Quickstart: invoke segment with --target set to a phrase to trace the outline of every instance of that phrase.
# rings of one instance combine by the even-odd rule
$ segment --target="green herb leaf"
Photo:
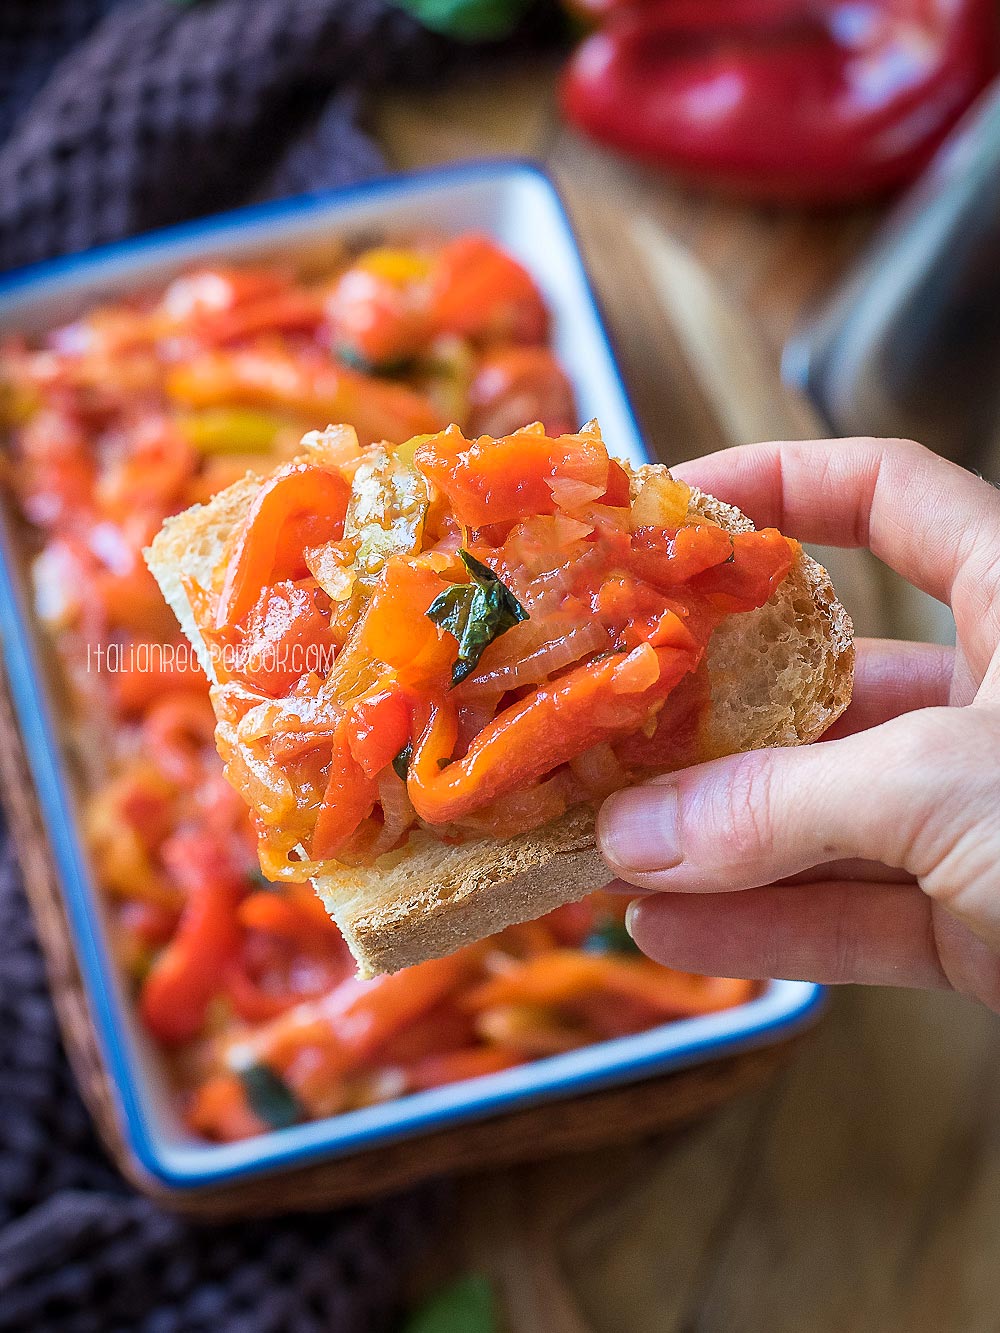
[[[270,1127],[276,1129],[289,1127],[304,1119],[303,1110],[294,1094],[284,1081],[266,1065],[259,1063],[249,1063],[236,1071],[242,1083],[250,1106],[255,1115]]]
[[[397,5],[406,10],[428,28],[465,41],[497,40],[510,34],[516,27],[534,0],[396,0]]]
[[[529,618],[528,613],[495,573],[463,549],[458,552],[471,577],[470,583],[453,585],[436,597],[426,613],[433,622],[453,635],[459,643],[458,657],[453,668],[452,685],[457,685],[474,671],[485,648],[513,626]]]
[[[477,1274],[469,1274],[458,1279],[437,1294],[404,1323],[402,1333],[499,1333],[496,1307],[491,1286],[486,1278]]]
[[[280,884],[270,880],[264,875],[260,869],[255,867],[249,870],[247,874],[247,883],[252,891],[280,892]]]
[[[412,758],[413,749],[412,742],[407,742],[404,746],[392,761],[392,766],[398,777],[405,783],[407,779],[409,765]]]
[[[583,949],[588,952],[601,954],[612,953],[638,954],[640,950],[628,933],[623,923],[611,918],[607,918],[596,924],[583,943]]]
[[[356,349],[348,344],[340,343],[333,350],[335,359],[344,365],[367,374],[385,377],[391,377],[403,374],[413,367],[412,357],[376,363],[369,360]]]

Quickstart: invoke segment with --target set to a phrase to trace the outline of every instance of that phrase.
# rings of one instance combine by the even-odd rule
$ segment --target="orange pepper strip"
[[[624,958],[572,950],[556,950],[546,955],[530,958],[470,991],[464,999],[465,1006],[476,1011],[508,1004],[560,1005],[596,991],[633,999],[665,1017],[687,1016],[729,1008],[746,1000],[753,989],[750,981],[704,977],[675,972],[644,958]]]
[[[459,818],[507,792],[523,788],[584,749],[642,725],[654,704],[667,697],[678,682],[697,665],[701,652],[642,645],[628,654],[614,654],[577,668],[558,681],[505,710],[480,733],[464,757],[443,767],[441,762],[449,759],[458,733],[454,707],[447,701],[434,706],[429,723],[414,749],[408,773],[407,791],[418,814],[429,823],[446,823]]]
[[[206,352],[170,370],[164,385],[169,398],[191,408],[238,405],[286,410],[313,422],[342,421],[354,425],[363,444],[385,439],[398,443],[439,429],[441,424],[437,411],[425,396],[406,386],[326,362],[306,363],[291,353],[275,347],[251,348]]]
[[[298,571],[304,546],[338,539],[342,534],[351,489],[340,473],[306,463],[292,463],[280,469],[260,488],[253,500],[230,557],[218,603],[215,621],[217,630],[235,623],[255,604],[262,589],[272,582],[278,563],[292,566],[279,571],[283,578]]]
[[[474,945],[444,958],[431,960],[390,975],[381,976],[365,982],[351,976],[322,998],[297,1005],[254,1033],[249,1040],[258,1059],[282,1073],[305,1047],[315,1047],[331,1080],[371,1061],[390,1038],[432,1010],[472,976],[482,949]]]
[[[243,1086],[237,1075],[225,1073],[212,1076],[197,1089],[186,1118],[191,1130],[217,1141],[230,1142],[254,1137],[266,1132],[269,1127],[250,1109]]]
[[[313,931],[312,923],[303,917],[294,905],[288,902],[280,894],[270,891],[263,890],[253,892],[240,903],[237,914],[240,924],[249,929],[255,929],[293,942],[307,938]]]
[[[342,936],[339,928],[328,914],[322,902],[311,884],[307,882],[290,882],[284,885],[283,897],[294,905],[303,918],[308,920],[314,932],[325,934],[341,943],[345,962],[350,961],[350,971],[354,972],[354,965]]]
[[[452,1083],[500,1072],[523,1063],[528,1057],[523,1052],[501,1047],[479,1046],[456,1051],[427,1056],[409,1066],[405,1070],[408,1090],[415,1091],[427,1090]]]
[[[430,569],[412,563],[403,558],[394,558],[387,562],[383,578],[376,587],[357,634],[356,650],[393,668],[402,686],[418,690],[446,687],[458,650],[454,636],[438,627],[425,614],[434,600],[449,584]]]
[[[331,946],[342,939],[339,929],[326,912],[315,892],[309,884],[287,884],[281,891],[259,890],[252,892],[240,903],[237,914],[240,924],[246,928],[258,930],[298,944],[305,952],[315,952],[320,948],[325,956],[331,952]],[[343,951],[346,957],[346,945]]]
[[[467,979],[481,954],[481,949],[474,945],[446,957],[427,961],[393,974],[380,976],[365,982],[354,982],[358,990],[334,1021],[342,1041],[362,1060],[371,1058],[388,1038],[438,1004]]]

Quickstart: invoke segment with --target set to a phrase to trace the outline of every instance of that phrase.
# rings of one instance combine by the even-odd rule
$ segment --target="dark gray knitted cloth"
[[[392,1328],[401,1279],[433,1234],[441,1210],[441,1187],[433,1186],[355,1210],[210,1226],[183,1221],[133,1193],[104,1155],[74,1085],[61,1045],[40,954],[6,830],[0,836],[0,1149],[0,1332],[5,1333],[316,1333],[374,1333]]]
[[[374,175],[385,167],[380,152],[359,126],[360,94],[388,83],[434,77],[446,66],[452,49],[385,0],[205,0],[195,5],[156,0],[4,0],[0,7],[0,270],[266,196],[339,185]]]

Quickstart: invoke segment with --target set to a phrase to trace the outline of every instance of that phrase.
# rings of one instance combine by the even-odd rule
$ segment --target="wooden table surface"
[[[492,1273],[502,1293],[509,1333],[992,1333],[1000,1327],[1000,1021],[957,997],[849,988],[834,994],[827,1015],[778,1079],[679,1137],[471,1179],[462,1186],[445,1262]],[[721,429],[688,368],[629,237],[628,220],[644,213],[691,248],[752,321],[776,375],[780,345],[802,309],[824,290],[870,231],[876,215],[868,210],[814,217],[746,208],[705,197],[595,150],[559,124],[554,113],[551,72],[543,62],[380,106],[379,131],[398,167],[507,153],[531,155],[546,162],[565,196],[606,313],[647,439],[667,463],[720,447]]]

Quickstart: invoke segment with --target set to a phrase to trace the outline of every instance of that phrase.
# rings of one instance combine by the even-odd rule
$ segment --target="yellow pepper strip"
[[[271,452],[277,440],[287,424],[281,417],[249,409],[221,407],[183,415],[177,419],[178,428],[185,439],[198,453],[205,455],[234,454],[261,454]]]

